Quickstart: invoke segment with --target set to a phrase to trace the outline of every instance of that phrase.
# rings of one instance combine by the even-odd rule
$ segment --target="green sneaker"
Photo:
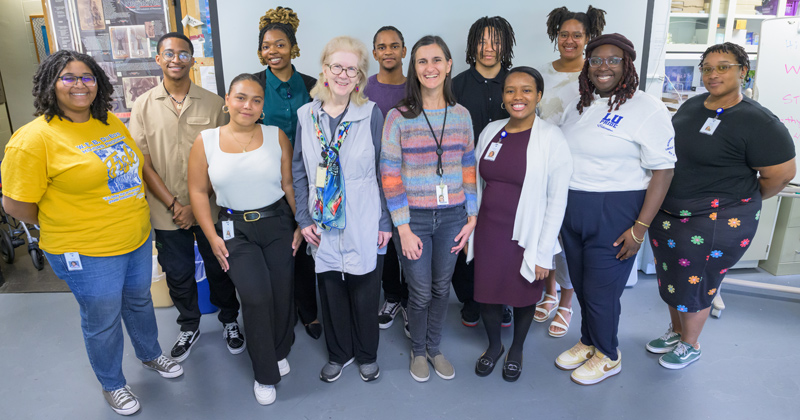
[[[653,340],[647,343],[646,348],[649,352],[657,354],[663,354],[672,351],[681,340],[681,335],[673,331],[671,323],[670,326],[666,333],[660,337]]]
[[[682,369],[701,358],[701,349],[696,349],[691,345],[685,342],[680,341],[671,352],[665,354],[659,358],[659,364],[664,367],[670,369]]]

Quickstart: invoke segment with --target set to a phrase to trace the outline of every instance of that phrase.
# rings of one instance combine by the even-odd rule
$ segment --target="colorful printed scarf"
[[[311,115],[317,137],[321,144],[323,161],[326,167],[326,174],[324,187],[316,187],[316,198],[312,212],[312,218],[321,229],[328,231],[333,228],[344,229],[346,224],[345,213],[345,187],[343,174],[341,173],[339,153],[342,144],[348,133],[352,122],[342,122],[336,130],[336,141],[329,145],[319,125],[312,108]]]

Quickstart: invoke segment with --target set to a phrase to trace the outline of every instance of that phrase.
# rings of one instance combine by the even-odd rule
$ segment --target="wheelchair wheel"
[[[8,232],[4,229],[0,228],[0,252],[4,261],[9,264],[13,264],[15,257],[15,250],[10,236]]]
[[[36,269],[40,271],[44,268],[44,255],[42,250],[38,248],[33,248],[29,250],[29,251],[33,264]]]

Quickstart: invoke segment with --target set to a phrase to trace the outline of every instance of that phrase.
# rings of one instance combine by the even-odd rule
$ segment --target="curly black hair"
[[[737,64],[740,64],[749,71],[751,67],[748,55],[742,47],[736,44],[729,42],[724,42],[726,43],[713,45],[707,48],[701,57],[698,67],[702,68],[704,62],[707,56],[711,53],[730,53],[736,58]]]
[[[479,54],[478,50],[483,48],[481,43],[485,29],[490,27],[490,33],[492,37],[492,42],[500,45],[500,62],[503,69],[507,69],[512,66],[513,48],[516,43],[514,30],[508,21],[501,16],[490,17],[486,16],[481,18],[474,22],[469,31],[466,50],[466,61],[470,66],[475,65]]]
[[[547,34],[552,43],[557,40],[560,29],[564,22],[574,19],[580,22],[583,26],[589,40],[601,35],[605,25],[605,16],[606,12],[604,10],[595,8],[590,5],[586,12],[571,12],[566,7],[562,7],[554,9],[548,14],[547,25]]]
[[[73,51],[62,50],[54,53],[45,59],[39,66],[34,76],[32,93],[34,97],[35,116],[44,115],[48,123],[56,116],[71,121],[58,106],[56,95],[56,84],[61,73],[68,63],[74,61],[79,61],[85,63],[97,80],[97,94],[90,107],[91,116],[107,125],[108,112],[111,108],[111,99],[113,87],[104,71],[91,56]]]
[[[619,110],[620,106],[633,97],[638,87],[639,79],[633,60],[627,51],[623,51],[623,60],[622,64],[623,76],[614,89],[609,97],[608,102],[609,107],[608,111]],[[580,115],[586,107],[590,106],[593,100],[595,91],[595,87],[588,76],[589,66],[590,68],[589,60],[585,60],[584,66],[579,76],[579,84],[580,100],[576,108]]]

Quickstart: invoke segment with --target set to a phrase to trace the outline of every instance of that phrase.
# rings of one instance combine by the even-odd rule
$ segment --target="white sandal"
[[[556,316],[561,318],[564,323],[557,321],[555,316],[548,329],[549,335],[556,338],[563,337],[568,331],[570,324],[564,317],[561,312],[556,312]],[[557,307],[557,311],[564,310],[569,312],[571,317],[573,313],[573,309],[561,306]],[[563,329],[563,332],[554,333],[552,329],[553,326]]]
[[[546,322],[549,318],[551,314],[555,311],[558,303],[557,296],[546,294],[542,300],[536,304],[534,317],[534,321],[541,323]],[[539,307],[539,305],[546,305],[549,304],[553,305],[549,311],[543,308]],[[544,313],[544,316],[536,316],[540,313]]]

